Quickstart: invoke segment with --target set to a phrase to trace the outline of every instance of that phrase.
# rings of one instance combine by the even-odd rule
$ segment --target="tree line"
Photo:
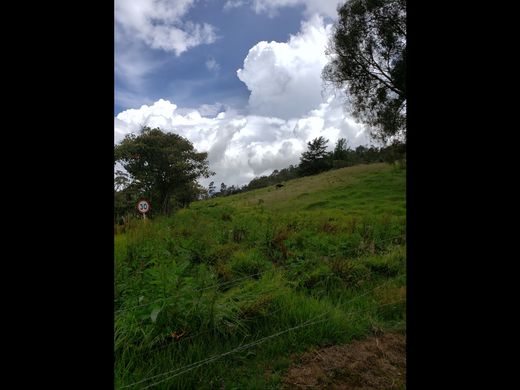
[[[231,195],[242,192],[266,187],[297,178],[321,173],[325,171],[347,167],[362,164],[367,164],[381,162],[403,164],[406,158],[406,144],[399,142],[395,142],[385,147],[367,146],[360,145],[354,149],[348,145],[348,141],[344,138],[339,139],[336,143],[333,151],[327,151],[327,144],[329,141],[323,137],[319,137],[307,143],[308,149],[300,156],[300,165],[290,165],[289,167],[278,170],[274,170],[270,175],[257,177],[242,187],[236,186],[227,187],[225,183],[221,183],[220,189],[217,193],[214,181],[210,183],[209,190],[206,197],[214,197]]]
[[[119,163],[124,170],[116,170],[114,178],[114,204],[116,219],[133,212],[138,199],[147,198],[152,203],[152,214],[160,214],[167,215],[177,209],[188,206],[194,200],[231,195],[277,184],[292,179],[320,173],[328,170],[363,164],[382,162],[392,162],[405,159],[405,143],[394,143],[385,147],[359,146],[354,149],[349,146],[347,140],[343,138],[339,139],[332,151],[327,151],[328,140],[323,137],[316,138],[307,144],[308,148],[301,156],[299,165],[293,165],[279,170],[275,170],[268,176],[261,176],[253,179],[246,185],[241,186],[235,185],[227,186],[224,182],[217,188],[212,180],[207,189],[196,182],[199,177],[208,178],[216,173],[210,171],[206,153],[197,152],[190,141],[174,133],[166,133],[158,128],[143,127],[138,135],[134,134],[127,135],[123,141],[114,147],[114,164]]]

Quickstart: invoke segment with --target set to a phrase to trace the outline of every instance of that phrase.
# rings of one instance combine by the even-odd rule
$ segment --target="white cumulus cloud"
[[[307,149],[306,143],[316,137],[323,136],[329,139],[330,149],[339,138],[347,138],[352,147],[368,142],[362,125],[343,117],[341,103],[336,99],[331,99],[300,118],[287,120],[274,117],[251,115],[239,115],[230,110],[221,112],[213,116],[202,116],[198,109],[181,109],[185,114],[180,114],[175,104],[161,99],[150,106],[144,105],[137,109],[126,110],[115,117],[115,143],[120,142],[127,133],[136,133],[141,126],[159,127],[165,131],[174,132],[190,140],[198,151],[208,152],[208,158],[211,169],[218,174],[209,179],[200,180],[202,184],[207,186],[210,181],[221,183],[240,185],[247,184],[253,177],[270,174],[273,170],[287,167],[291,164],[298,164],[301,153]]]
[[[330,150],[339,138],[346,138],[350,146],[366,145],[369,140],[365,128],[344,113],[345,96],[340,92],[333,93],[322,90],[321,70],[326,61],[324,51],[331,25],[325,26],[322,17],[315,16],[303,24],[300,32],[285,42],[260,42],[250,50],[238,75],[251,91],[247,112],[239,112],[221,104],[205,105],[196,108],[180,107],[170,101],[161,99],[151,104],[121,112],[115,118],[115,143],[119,142],[127,133],[137,132],[141,125],[159,127],[165,131],[174,132],[190,140],[198,151],[207,152],[211,170],[216,171],[216,176],[199,181],[206,186],[212,181],[219,185],[222,181],[228,185],[244,185],[256,176],[267,175],[274,170],[298,164],[301,153],[307,149],[307,142],[319,136],[328,138]]]
[[[261,41],[250,49],[242,68],[237,71],[238,78],[245,83],[250,91],[249,106],[251,112],[255,114],[276,116],[288,119],[294,117],[299,117],[319,105],[322,100],[322,86],[321,71],[327,62],[325,50],[332,25],[324,26],[322,17],[315,16],[308,21],[303,23],[300,33],[291,37],[287,43]]]
[[[183,18],[196,0],[115,0],[115,17],[116,37],[142,41],[151,48],[174,52],[179,55],[192,47],[206,43],[213,43],[216,39],[215,29],[212,25],[205,23],[194,23],[190,21],[184,21]]]

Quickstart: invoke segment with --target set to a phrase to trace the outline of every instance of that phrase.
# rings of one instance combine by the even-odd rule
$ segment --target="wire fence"
[[[189,336],[177,338],[173,337],[171,338],[176,340],[174,344],[170,342],[153,348],[147,349],[137,352],[139,354],[149,355],[165,349],[175,344],[183,343],[189,340],[192,340],[198,337],[198,336],[210,333],[215,332],[214,328],[201,331]],[[396,279],[389,279],[375,287],[368,290],[363,293],[358,295],[346,301],[344,304],[350,303],[356,299],[360,298],[367,295],[380,288],[394,281]],[[263,318],[267,318],[271,317],[276,314],[285,309],[284,307],[281,307],[258,317]],[[277,289],[263,291],[266,294],[276,291]]]
[[[269,340],[290,332],[329,320],[323,317],[330,313],[333,309],[328,310],[297,325],[251,342],[237,347],[224,353],[218,354],[184,366],[152,376],[148,377],[136,382],[120,387],[122,389],[143,385],[142,389],[147,389],[172,379],[200,367],[214,362],[225,357],[254,347]],[[207,286],[189,290],[192,292],[200,292],[216,288],[229,287],[234,285],[239,282],[273,271],[273,269],[269,269],[263,271],[237,278],[227,282],[217,283]],[[176,298],[180,295],[189,291],[184,290],[173,296],[162,298],[146,303],[118,310],[114,313],[119,313],[137,309],[161,302],[166,302]],[[361,297],[365,296],[395,280],[395,278],[387,280],[379,285],[353,297],[343,304],[349,303]],[[406,299],[402,299],[397,301],[370,307],[363,310],[351,311],[346,314],[349,317],[353,315],[406,301]],[[191,340],[202,335],[214,331],[214,329],[210,329],[196,333],[193,335],[182,338],[176,341],[182,342],[187,340]],[[160,346],[151,350],[146,350],[142,353],[150,354],[172,346],[172,343]],[[377,243],[401,239],[405,239],[406,234],[392,237],[377,241]],[[261,317],[269,317],[284,309],[280,308],[271,312],[265,314]],[[276,267],[276,269],[285,269],[292,264],[287,264]],[[362,249],[358,248],[353,248],[348,254],[355,252],[359,253]],[[155,380],[155,382],[149,382]]]
[[[321,318],[328,314],[331,310],[328,310],[295,326],[248,343],[223,353],[214,355],[208,358],[168,371],[152,376],[148,377],[136,382],[120,387],[121,389],[133,387],[155,379],[164,378],[149,384],[140,388],[144,390],[152,387],[207,364],[214,362],[224,357],[256,346],[264,342],[292,331],[330,320],[327,318]],[[357,314],[406,301],[406,299],[401,299],[396,301],[383,304],[362,310],[351,312],[347,315]],[[354,299],[366,294],[353,298]],[[382,285],[375,288],[381,287]]]

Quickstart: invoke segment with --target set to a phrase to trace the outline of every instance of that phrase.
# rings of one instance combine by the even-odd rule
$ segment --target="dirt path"
[[[289,369],[288,373],[284,379],[284,389],[332,389],[355,390],[400,390],[406,388],[406,333],[386,333],[361,340],[357,340],[345,345],[329,347],[306,353],[297,359]]]

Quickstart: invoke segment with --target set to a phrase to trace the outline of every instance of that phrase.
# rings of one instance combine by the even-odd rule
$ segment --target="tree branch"
[[[352,56],[353,60],[361,67],[361,70],[369,76],[375,78],[389,89],[393,91],[400,96],[403,96],[403,93],[393,86],[394,85],[389,84],[384,80],[377,76],[378,75],[373,72],[371,72],[366,68],[365,64],[360,63],[355,56]],[[369,63],[362,55],[361,57],[368,63]]]

